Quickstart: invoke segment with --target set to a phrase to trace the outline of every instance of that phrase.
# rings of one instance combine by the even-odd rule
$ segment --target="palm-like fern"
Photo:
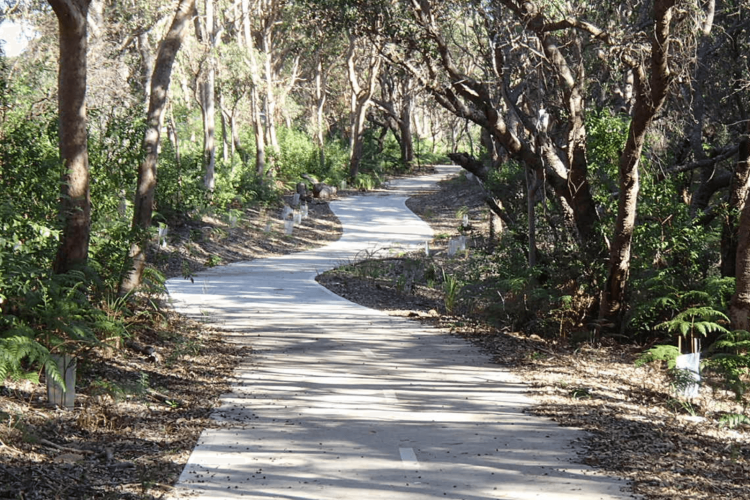
[[[0,381],[9,378],[13,380],[27,379],[39,383],[39,373],[35,371],[27,371],[25,366],[42,366],[53,380],[64,387],[64,380],[58,366],[51,358],[48,349],[31,337],[15,332],[18,334],[4,338],[0,338]]]
[[[729,331],[715,320],[722,320],[729,321],[729,318],[723,313],[711,307],[705,306],[699,307],[691,307],[679,313],[672,319],[656,325],[657,329],[664,329],[672,333],[679,334],[683,336],[691,336],[698,334],[705,336],[709,333],[714,332],[728,333]]]

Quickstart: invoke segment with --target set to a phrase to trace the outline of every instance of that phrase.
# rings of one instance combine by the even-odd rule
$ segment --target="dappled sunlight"
[[[250,346],[255,354],[241,363],[233,379],[233,393],[224,395],[214,417],[218,428],[205,430],[180,479],[180,493],[198,492],[202,498],[373,499],[431,499],[620,498],[620,484],[573,463],[569,445],[579,434],[523,412],[528,403],[523,385],[468,343],[441,331],[353,304],[315,283],[316,273],[359,259],[415,247],[431,237],[431,229],[404,207],[404,192],[394,196],[375,195],[351,197],[331,204],[344,229],[343,237],[332,245],[302,253],[228,265],[196,275],[194,281],[170,280],[168,286],[173,303],[181,312],[228,329],[226,340]],[[430,184],[421,177],[407,189],[424,189]]]

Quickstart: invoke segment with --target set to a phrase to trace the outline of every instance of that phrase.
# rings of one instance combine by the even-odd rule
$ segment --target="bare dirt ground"
[[[688,402],[676,397],[664,366],[635,367],[634,362],[644,346],[620,345],[608,338],[600,345],[561,339],[544,339],[502,326],[492,326],[486,321],[491,305],[478,300],[461,300],[481,296],[481,285],[461,289],[453,314],[447,313],[446,290],[441,284],[441,272],[470,274],[477,261],[472,256],[460,253],[450,259],[446,253],[447,241],[463,233],[477,250],[487,245],[488,218],[479,188],[462,178],[444,182],[441,192],[421,194],[410,199],[406,204],[434,228],[436,236],[428,259],[422,251],[389,259],[362,262],[320,275],[318,281],[335,292],[357,303],[445,328],[478,344],[488,351],[499,365],[508,367],[528,382],[531,396],[538,402],[531,412],[554,419],[562,425],[577,427],[588,431],[588,437],[580,443],[580,461],[631,481],[633,492],[649,499],[750,499],[750,428],[741,425],[733,429],[720,424],[720,416],[744,411],[725,391],[703,388],[700,396]],[[462,213],[469,213],[471,228],[459,230]]]

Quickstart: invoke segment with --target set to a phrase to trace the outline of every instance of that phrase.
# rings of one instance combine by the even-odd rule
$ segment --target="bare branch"
[[[701,168],[711,167],[719,163],[735,156],[738,152],[739,147],[735,145],[718,151],[716,156],[693,162],[675,166],[663,171],[657,178],[658,182],[665,179],[669,176],[684,172]]]

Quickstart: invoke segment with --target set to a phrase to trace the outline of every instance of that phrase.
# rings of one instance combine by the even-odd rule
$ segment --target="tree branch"
[[[657,177],[657,181],[662,181],[668,177],[668,176],[700,168],[711,167],[736,155],[739,149],[738,145],[727,147],[716,152],[716,156],[698,161],[675,166],[661,172]]]

